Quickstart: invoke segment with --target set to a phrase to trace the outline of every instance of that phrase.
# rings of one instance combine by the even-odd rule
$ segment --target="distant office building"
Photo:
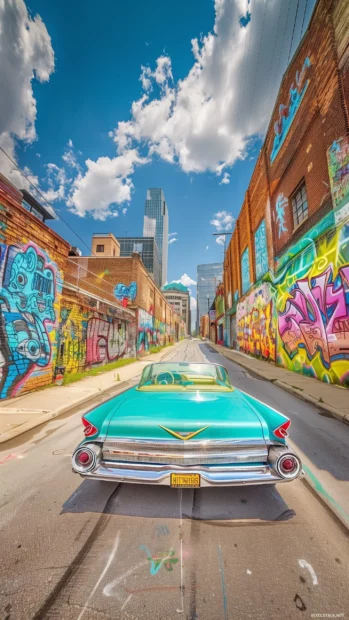
[[[120,245],[120,257],[128,257],[132,256],[132,253],[137,252],[140,256],[145,267],[153,279],[156,285],[160,288],[161,286],[161,277],[159,251],[154,236],[150,237],[118,237],[118,241]]]
[[[168,231],[169,223],[168,210],[163,191],[161,188],[151,188],[147,190],[147,197],[145,203],[145,208],[143,232],[144,237],[155,237],[159,252],[160,266],[160,277],[161,285],[164,285],[167,280],[168,256]]]
[[[188,288],[181,284],[182,283],[173,282],[169,284],[162,287],[162,292],[167,301],[173,308],[178,315],[182,317],[185,323],[187,331],[187,335],[191,333],[191,325],[190,302],[190,297]]]
[[[217,285],[223,281],[223,263],[213,263],[211,264],[202,264],[197,266],[197,330],[199,333],[200,323],[200,318],[208,313],[208,310],[215,298]]]

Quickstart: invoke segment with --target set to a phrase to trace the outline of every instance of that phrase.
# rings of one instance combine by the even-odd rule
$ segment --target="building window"
[[[294,228],[298,227],[308,216],[308,205],[305,185],[304,181],[297,189],[291,197],[291,200],[293,212]]]
[[[115,248],[113,248],[113,255],[115,258]]]
[[[249,251],[248,246],[244,251],[241,257],[241,265],[242,287],[242,294],[246,293],[248,289],[249,289],[251,284],[250,279],[249,253]]]
[[[255,250],[256,272],[256,278],[259,279],[268,269],[268,252],[267,248],[266,225],[264,219],[255,233]]]
[[[96,252],[104,252],[104,245],[97,245],[96,248]]]

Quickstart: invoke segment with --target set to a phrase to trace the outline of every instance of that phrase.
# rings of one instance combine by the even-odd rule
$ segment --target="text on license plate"
[[[200,474],[181,474],[171,473],[171,487],[176,488],[200,488]]]

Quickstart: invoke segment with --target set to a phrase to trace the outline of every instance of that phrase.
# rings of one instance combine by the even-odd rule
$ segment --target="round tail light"
[[[277,463],[277,468],[278,472],[282,477],[287,478],[294,478],[299,474],[300,470],[300,464],[299,459],[295,456],[291,454],[285,454],[280,457]]]
[[[78,460],[81,465],[88,465],[92,459],[91,455],[89,452],[83,451],[81,452],[80,452],[78,456]]]
[[[73,454],[72,458],[72,462],[73,470],[78,473],[82,474],[90,472],[96,468],[101,459],[102,451],[100,446],[96,444],[85,444],[76,450]]]

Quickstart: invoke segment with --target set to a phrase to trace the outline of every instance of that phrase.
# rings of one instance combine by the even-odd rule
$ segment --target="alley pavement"
[[[46,619],[89,620],[161,620],[180,618],[202,620],[308,618],[318,616],[347,617],[349,608],[349,555],[347,530],[303,478],[288,484],[264,487],[183,490],[82,480],[71,472],[71,454],[82,436],[81,415],[87,408],[86,404],[16,439],[17,444],[0,452],[1,473],[0,530],[0,617],[12,620]],[[318,408],[301,400],[222,356],[208,344],[186,340],[164,355],[164,359],[180,361],[212,361],[226,365],[233,384],[289,415],[292,419],[291,436],[296,449],[306,452],[313,468],[325,471],[341,487],[343,495],[348,490],[349,470],[348,463],[349,427],[336,419],[322,415]]]

